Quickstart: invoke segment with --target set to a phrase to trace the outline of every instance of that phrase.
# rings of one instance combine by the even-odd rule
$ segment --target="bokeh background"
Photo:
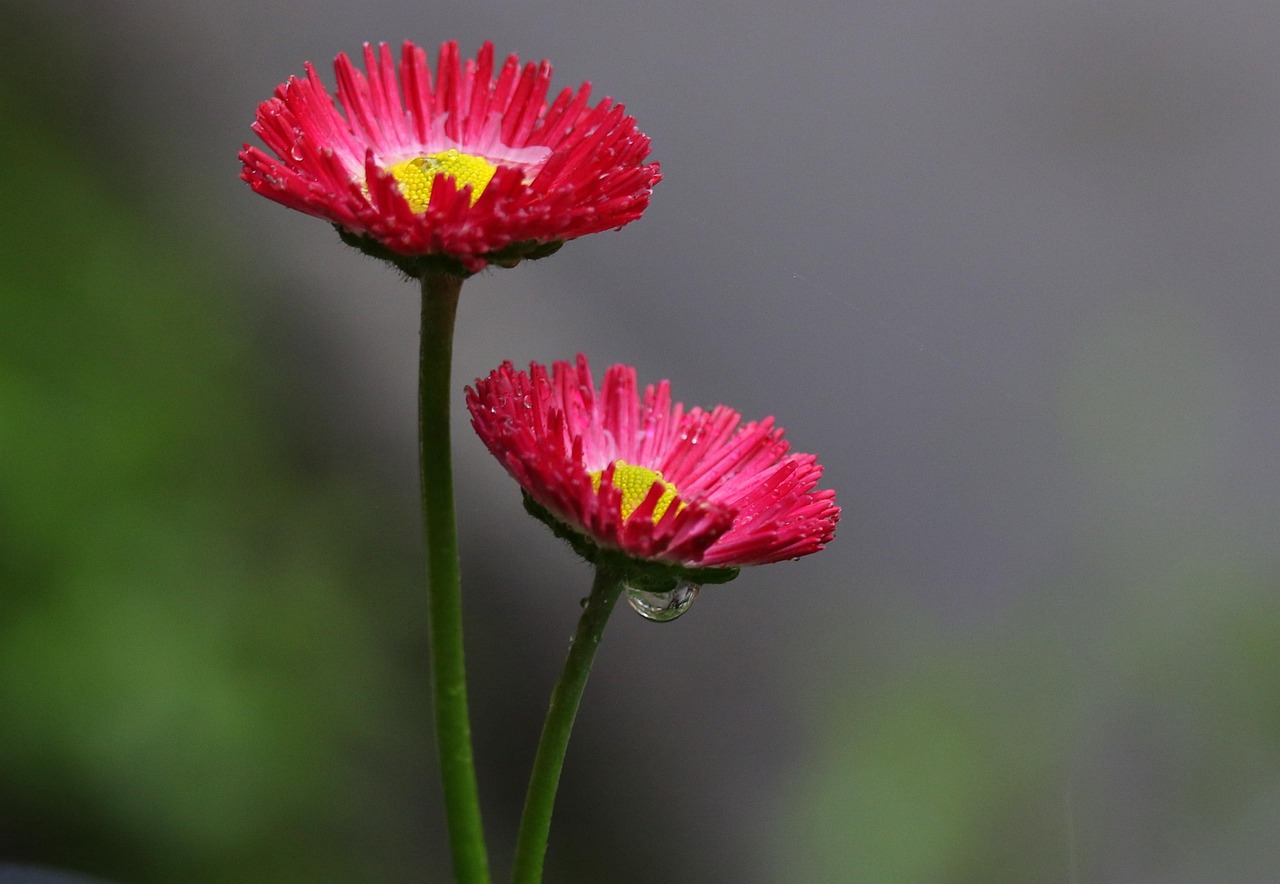
[[[637,116],[666,174],[645,217],[625,230],[573,242],[552,259],[478,277],[465,286],[456,351],[457,388],[506,359],[629,361],[646,381],[668,376],[684,401],[777,416],[798,449],[818,452],[846,510],[829,550],[706,590],[682,620],[657,626],[620,609],[601,650],[564,773],[547,872],[553,882],[1272,882],[1280,879],[1280,464],[1280,6],[1268,0],[995,0],[705,4],[227,0],[0,0],[0,860],[53,864],[125,882],[445,882],[449,876],[430,728],[415,468],[416,288],[339,243],[331,228],[252,195],[235,160],[258,103],[285,77],[369,41],[481,44],[555,62],[557,87],[589,79]],[[455,446],[477,755],[496,872],[504,876],[540,721],[590,574],[521,508],[517,489],[470,434],[459,401]]]

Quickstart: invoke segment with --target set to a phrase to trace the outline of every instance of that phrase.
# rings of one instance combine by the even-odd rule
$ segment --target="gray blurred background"
[[[557,88],[588,79],[635,114],[666,176],[639,223],[569,244],[552,259],[476,277],[464,289],[456,350],[457,389],[505,360],[632,362],[647,382],[667,376],[684,402],[777,416],[796,449],[818,453],[845,513],[829,550],[706,590],[685,618],[658,626],[620,609],[597,659],[562,782],[546,879],[558,882],[1270,882],[1280,879],[1280,474],[1275,441],[1280,430],[1280,6],[1265,0],[790,4],[352,3],[2,1],[0,309],[0,859],[59,865],[128,882],[447,881],[448,868],[431,740],[415,490],[416,287],[340,244],[329,226],[254,196],[237,174],[256,104],[311,59],[332,86],[331,57],[370,41],[458,42],[554,62]],[[518,491],[467,428],[459,394],[455,443],[474,725],[494,868],[504,878],[540,720],[591,575],[521,508]]]

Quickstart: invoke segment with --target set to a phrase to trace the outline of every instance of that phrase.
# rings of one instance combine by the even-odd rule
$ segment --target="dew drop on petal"
[[[630,587],[626,589],[627,599],[630,607],[647,620],[658,622],[668,622],[681,616],[690,608],[700,589],[699,585],[689,582],[682,582],[669,592],[652,592]]]

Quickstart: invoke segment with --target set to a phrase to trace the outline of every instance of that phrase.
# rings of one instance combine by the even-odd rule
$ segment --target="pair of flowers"
[[[465,884],[488,884],[489,872],[470,737],[449,439],[450,359],[454,318],[463,279],[491,264],[506,266],[549,255],[570,238],[625,225],[640,216],[661,173],[647,158],[650,142],[609,98],[589,106],[590,85],[564,90],[548,103],[551,68],[507,59],[497,71],[491,44],[464,63],[454,42],[443,45],[433,79],[423,49],[406,42],[398,66],[387,46],[364,48],[365,72],[338,56],[336,104],[313,68],[279,86],[274,97],[260,105],[254,128],[273,154],[245,145],[242,176],[259,194],[334,223],[343,240],[421,280],[420,459],[430,615],[428,623],[438,753],[455,877]],[[596,566],[593,584],[552,697],[532,770],[516,848],[513,879],[519,884],[540,882],[555,795],[574,717],[605,625],[625,586],[633,607],[652,620],[670,620],[684,609],[698,584],[726,582],[743,566],[794,558],[819,550],[832,536],[839,513],[832,491],[816,489],[822,470],[812,455],[792,454],[772,418],[743,424],[739,413],[721,405],[707,411],[673,402],[667,381],[640,389],[634,368],[615,364],[597,387],[584,355],[574,363],[532,364],[526,373],[506,363],[465,391],[474,429],[491,452],[523,488],[526,508]]]
[[[423,49],[406,41],[398,65],[387,45],[364,47],[364,74],[343,54],[336,59],[337,105],[311,65],[259,106],[254,129],[274,156],[247,144],[241,153],[242,176],[256,192],[287,206],[331,221],[346,242],[392,263],[413,278],[438,273],[462,278],[493,264],[505,266],[551,254],[567,239],[622,226],[640,217],[660,176],[657,164],[645,162],[650,141],[610,98],[589,106],[590,84],[564,90],[549,102],[550,64],[520,65],[513,55],[496,70],[492,44],[485,44],[474,59],[461,60],[456,42],[441,47],[434,82]],[[613,365],[598,388],[584,356],[573,364],[531,365],[527,373],[506,363],[466,391],[475,432],[525,492],[526,506],[590,559],[624,569],[632,583],[663,589],[681,580],[724,582],[741,567],[794,558],[819,550],[832,536],[839,513],[832,491],[816,489],[822,470],[812,455],[791,453],[772,417],[743,425],[739,413],[720,405],[708,411],[673,403],[667,381],[640,389],[633,367]]]

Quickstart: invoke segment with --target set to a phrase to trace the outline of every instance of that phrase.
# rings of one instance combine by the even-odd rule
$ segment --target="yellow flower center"
[[[661,483],[664,491],[653,511],[652,519],[655,523],[659,521],[677,495],[676,487],[665,480],[659,471],[631,464],[618,459],[614,464],[612,484],[622,492],[621,513],[623,520],[627,519],[645,499],[654,483]],[[598,492],[602,483],[603,470],[589,472],[593,489]],[[685,505],[681,502],[676,512]]]
[[[472,186],[470,198],[473,205],[495,174],[497,167],[481,157],[464,153],[456,149],[449,149],[432,154],[421,156],[392,165],[388,170],[397,181],[412,210],[417,213],[425,211],[430,199],[433,182],[437,174],[442,173],[452,177],[460,189],[468,184]]]

